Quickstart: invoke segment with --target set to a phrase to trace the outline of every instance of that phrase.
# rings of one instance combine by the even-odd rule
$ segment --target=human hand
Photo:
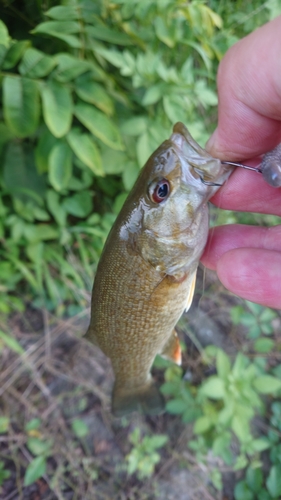
[[[209,153],[224,160],[237,161],[255,157],[275,147],[281,140],[281,62],[280,58],[281,42],[281,16],[280,16],[237,43],[227,53],[220,65],[218,76],[219,110],[218,127],[206,147]],[[277,308],[281,308],[281,226],[267,228],[238,225],[229,225],[215,228],[210,231],[208,242],[201,260],[208,267],[217,271],[219,278],[226,287],[237,295],[264,305]],[[237,168],[229,180],[213,197],[212,202],[222,208],[234,210],[281,215],[281,188],[273,188],[266,184],[261,175]]]

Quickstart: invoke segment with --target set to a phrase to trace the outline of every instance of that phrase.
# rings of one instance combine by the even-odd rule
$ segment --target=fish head
[[[156,270],[166,274],[180,277],[197,264],[205,245],[208,232],[208,213],[207,202],[219,187],[207,184],[216,183],[220,180],[224,181],[229,168],[222,165],[220,160],[213,158],[193,140],[185,126],[181,123],[177,123],[170,138],[162,143],[160,147],[153,153],[144,167],[125,205],[129,207],[130,217],[126,219],[125,225],[121,228],[127,239],[129,234],[135,248]]]

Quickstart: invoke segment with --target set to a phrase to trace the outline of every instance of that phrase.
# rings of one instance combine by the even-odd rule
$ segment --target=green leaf
[[[113,207],[113,212],[117,215],[123,206],[126,199],[128,195],[127,191],[126,193],[122,192],[124,193],[120,193],[115,199]]]
[[[263,483],[263,474],[261,470],[262,469],[256,468],[248,467],[246,473],[246,482],[251,490],[255,493],[259,493]]]
[[[117,50],[114,49],[110,50],[107,49],[99,46],[97,52],[104,58],[113,65],[119,68],[121,68],[124,64],[124,57],[122,53]]]
[[[228,356],[221,350],[219,350],[217,354],[216,364],[218,375],[219,377],[224,379],[229,375],[231,368],[230,360]]]
[[[125,188],[128,191],[130,191],[139,175],[139,170],[138,165],[134,162],[128,162],[125,166],[122,176],[122,180]]]
[[[93,81],[93,78],[90,74],[80,76],[75,82],[75,90],[77,94],[82,100],[87,102],[93,104],[106,114],[110,116],[114,113],[114,105],[112,100],[107,93],[103,87],[99,84]]]
[[[5,144],[13,137],[13,135],[7,126],[2,122],[0,122],[0,156],[1,154]]]
[[[244,374],[244,370],[245,370],[249,363],[248,357],[244,356],[240,351],[236,357],[232,370],[232,373],[234,377],[239,377],[243,378]]]
[[[67,21],[72,20],[79,19],[80,15],[79,10],[80,10],[80,6],[70,5],[65,6],[59,5],[61,6],[57,6],[50,8],[47,12],[46,10],[45,15],[54,19],[59,20]]]
[[[160,84],[156,84],[150,87],[149,87],[144,96],[142,102],[143,106],[146,106],[154,104],[160,100],[163,95],[163,85],[162,83]]]
[[[27,281],[34,290],[38,291],[38,284],[32,273],[25,264],[18,259],[11,255],[6,256],[12,261],[15,267],[19,270],[22,275]]]
[[[164,21],[162,17],[158,16],[154,20],[156,33],[159,40],[166,44],[168,47],[172,48],[176,45],[175,44],[176,41],[172,38],[170,30],[169,30],[167,25]]]
[[[6,70],[7,69],[13,68],[18,62],[21,58],[26,50],[30,45],[30,41],[29,41],[23,40],[25,41],[18,41],[13,43],[8,50],[5,55],[5,59],[2,68]]]
[[[106,147],[103,152],[102,155],[102,162],[104,170],[106,174],[112,174],[114,175],[119,174],[123,172],[128,161],[128,157],[127,157],[126,153],[119,151],[114,150],[110,148]]]
[[[62,205],[60,201],[60,198],[58,193],[52,190],[48,190],[46,200],[47,198],[47,205],[49,210],[60,227],[61,226],[65,226],[66,224],[66,212]]]
[[[272,335],[274,331],[273,328],[272,324],[270,323],[261,323],[261,332],[267,335]]]
[[[41,176],[38,173],[32,156],[25,155],[22,142],[16,141],[10,141],[6,148],[3,163],[3,181],[7,190],[24,200],[31,197],[40,203],[45,191],[45,179]]]
[[[87,25],[84,31],[91,37],[107,42],[118,45],[131,45],[135,43],[130,36],[125,33],[118,32],[118,31],[108,27],[102,26],[93,26]]]
[[[82,420],[77,418],[73,420],[71,424],[72,425],[72,429],[74,433],[78,438],[82,438],[86,436],[89,432],[89,429],[85,422]]]
[[[243,306],[237,305],[239,306],[233,306],[230,311],[231,319],[234,324],[237,325],[240,323],[241,316],[243,315],[244,311],[244,310]]]
[[[265,488],[262,488],[259,492],[258,496],[258,500],[272,500],[272,497]]]
[[[8,431],[10,422],[10,417],[0,416],[0,434],[6,433]]]
[[[273,498],[279,498],[281,495],[281,466],[279,465],[273,465],[275,466],[271,467],[269,475],[266,481],[266,485],[268,489],[269,492]]]
[[[271,339],[265,338],[261,338],[257,340],[256,340],[254,344],[254,347],[255,351],[263,353],[267,353],[274,349],[275,344],[273,340]]]
[[[251,444],[251,448],[255,451],[257,452],[261,452],[269,448],[270,446],[270,442],[267,438],[263,437],[265,438],[261,438],[253,440]]]
[[[259,393],[263,394],[271,394],[281,389],[281,380],[269,375],[265,375],[261,376],[258,376],[253,382],[254,386]]]
[[[91,64],[87,61],[74,57],[69,54],[65,53],[60,53],[55,56],[55,59],[58,65],[54,74],[55,79],[61,82],[68,82],[76,78],[83,73],[88,72],[91,68]]]
[[[7,27],[6,26],[3,22],[3,21],[0,20],[0,44],[6,46],[4,47],[8,47],[10,39]]]
[[[218,99],[216,93],[212,90],[208,88],[207,88],[205,80],[199,80],[196,84],[195,89],[198,96],[198,98],[202,104],[203,105],[209,106],[213,106],[217,105],[218,101]]]
[[[145,437],[144,440],[146,439],[147,441],[148,448],[152,450],[155,449],[157,449],[164,446],[167,442],[168,440],[168,436],[163,434],[156,434],[154,435]]]
[[[64,41],[66,43],[71,47],[76,48],[81,48],[82,44],[80,39],[76,36],[71,33],[80,33],[80,23],[73,21],[47,21],[49,22],[42,23],[36,26],[36,28],[30,33],[37,34],[44,34],[49,35]]]
[[[39,428],[41,424],[42,423],[40,418],[32,418],[25,426],[25,430],[28,432]]]
[[[166,409],[169,413],[174,414],[179,414],[183,413],[186,409],[186,402],[182,399],[174,399],[172,400],[167,402],[166,405]]]
[[[142,167],[147,161],[149,157],[152,153],[152,148],[150,144],[148,132],[144,132],[137,140],[136,149],[137,154],[137,158],[139,166]]]
[[[138,136],[145,132],[146,132],[148,123],[147,117],[143,116],[137,116],[139,117],[134,117],[127,120],[122,124],[121,129],[123,134],[131,136]]]
[[[22,138],[32,135],[37,129],[39,122],[40,109],[38,87],[34,81],[16,76],[5,76],[3,79],[3,93],[4,115],[6,123],[15,135]]]
[[[13,351],[18,354],[23,354],[24,352],[24,350],[19,343],[11,334],[9,335],[0,330],[0,340],[2,340],[7,347]]]
[[[5,46],[0,44],[0,69],[4,61],[7,51],[6,47]]]
[[[49,74],[52,70],[56,64],[55,58],[46,55],[42,52],[34,48],[30,48],[26,50],[18,70],[21,74],[30,78],[40,78],[45,76]]]
[[[40,174],[47,172],[49,167],[49,155],[54,146],[58,143],[58,139],[53,136],[50,131],[46,127],[46,130],[42,134],[39,139],[39,140],[35,149],[35,155],[36,165],[37,169]]]
[[[27,486],[32,484],[33,483],[43,475],[45,474],[46,470],[46,457],[42,456],[39,456],[32,460],[28,466],[25,473],[24,480],[24,486]]]
[[[85,217],[89,215],[92,211],[92,199],[90,191],[84,191],[75,194],[68,198],[63,201],[63,207],[68,213],[77,217]]]
[[[32,454],[35,455],[42,455],[48,453],[52,444],[51,440],[45,441],[44,441],[36,437],[29,437],[27,441],[27,446]]]
[[[164,96],[163,100],[163,104],[165,112],[168,117],[171,121],[173,124],[177,121],[182,121],[184,124],[188,119],[188,112],[185,105],[184,106],[184,101],[182,97],[181,96],[173,95],[167,95],[169,96]]]
[[[234,468],[235,471],[238,470],[244,469],[248,464],[248,460],[246,456],[243,454],[242,454],[238,456],[235,463]]]
[[[114,123],[106,115],[101,112],[97,110],[92,106],[87,105],[83,104],[78,104],[75,108],[75,114],[78,119],[85,127],[89,129],[91,133],[97,137],[103,142],[107,145],[116,150],[122,150],[123,148],[122,140],[118,129]]]
[[[51,184],[55,190],[60,191],[67,187],[72,174],[72,152],[68,144],[64,142],[60,142],[59,144],[55,145],[50,154],[49,159],[49,180]]]
[[[254,494],[249,488],[245,481],[240,481],[235,487],[234,493],[235,497],[235,500],[253,500],[255,499]]]
[[[223,381],[219,377],[213,376],[212,376],[203,384],[200,390],[201,393],[206,396],[213,399],[222,399],[225,395],[225,385]]]
[[[57,138],[64,136],[69,130],[71,125],[73,108],[71,93],[69,88],[55,81],[50,81],[43,84],[40,87],[43,105],[43,114],[45,122],[52,134]]]
[[[79,22],[73,21],[64,20],[62,21],[49,21],[41,23],[36,26],[34,30],[30,32],[34,34],[40,33],[51,34],[63,33],[61,34],[72,34],[79,33],[81,29]]]
[[[195,422],[194,428],[194,432],[197,434],[201,434],[205,432],[211,428],[212,427],[212,423],[210,418],[206,416],[201,416],[203,417],[199,417]]]
[[[277,316],[276,312],[271,309],[267,308],[265,308],[262,312],[260,316],[260,321],[265,322],[270,322],[276,318]]]
[[[233,417],[231,426],[233,431],[241,442],[247,442],[249,439],[250,432],[249,428],[249,424],[247,419],[242,417],[242,419],[239,415]]]
[[[259,337],[260,336],[262,332],[261,331],[260,325],[255,325],[250,328],[249,329],[248,334],[247,332],[247,337],[251,339],[255,339]]]
[[[98,149],[95,143],[92,138],[89,134],[84,134],[80,133],[78,129],[72,129],[67,136],[67,140],[70,146],[78,158],[88,166],[92,171],[96,175],[104,175],[100,154]]]
[[[57,239],[58,237],[58,232],[57,228],[50,226],[52,225],[40,224],[33,225],[29,224],[31,225],[25,225],[24,231],[24,235],[28,241],[32,243],[37,242],[48,240]]]

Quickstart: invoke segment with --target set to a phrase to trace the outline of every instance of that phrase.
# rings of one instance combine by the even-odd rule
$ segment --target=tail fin
[[[155,383],[152,381],[146,385],[136,389],[130,390],[132,391],[125,390],[121,387],[115,385],[112,398],[112,412],[117,417],[125,416],[134,411],[139,411],[147,415],[155,415],[163,412],[165,407],[165,400]]]

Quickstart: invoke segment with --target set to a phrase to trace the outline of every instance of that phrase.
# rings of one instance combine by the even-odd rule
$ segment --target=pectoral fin
[[[181,349],[178,336],[176,331],[174,329],[173,331],[167,342],[164,347],[160,355],[165,358],[179,365],[181,365],[182,359],[181,353]]]
[[[195,272],[191,279],[190,286],[188,293],[186,305],[185,310],[186,313],[188,311],[191,305],[194,294],[196,281],[196,270]]]

